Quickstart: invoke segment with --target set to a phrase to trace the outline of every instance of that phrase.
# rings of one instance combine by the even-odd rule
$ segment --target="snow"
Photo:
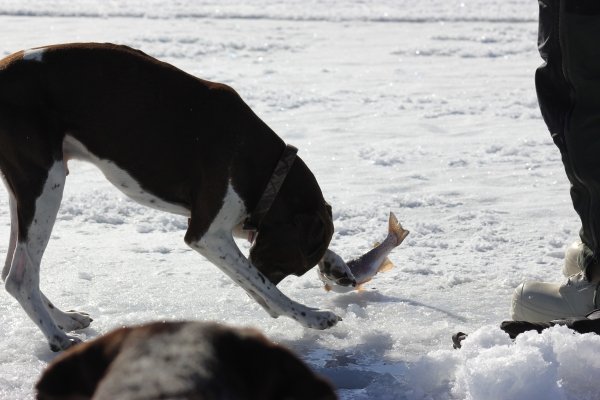
[[[523,0],[404,1],[289,1],[259,0],[248,2],[198,0],[105,2],[97,0],[1,0],[0,5],[0,57],[21,49],[62,42],[107,41],[131,45],[200,77],[230,84],[283,139],[299,148],[332,206],[336,229],[331,247],[347,259],[365,252],[373,242],[384,238],[390,209],[412,234],[390,256],[397,268],[377,276],[362,293],[325,293],[315,271],[285,280],[279,285],[288,296],[305,304],[335,311],[344,318],[338,326],[326,331],[306,330],[288,318],[272,319],[233,282],[183,243],[186,219],[145,208],[124,197],[91,165],[71,162],[63,203],[42,267],[41,287],[59,307],[89,312],[95,321],[78,335],[90,339],[116,327],[156,320],[194,319],[257,327],[273,340],[287,346],[335,384],[341,399],[599,399],[600,337],[575,334],[561,327],[522,335],[513,342],[497,326],[508,317],[512,290],[523,280],[559,280],[564,248],[576,239],[580,223],[571,206],[568,183],[557,151],[539,115],[533,80],[534,69],[542,62],[537,53],[537,3]],[[44,367],[55,357],[41,334],[12,297],[2,291],[0,305],[0,399],[32,399],[34,385]],[[7,193],[0,188],[0,254],[6,253],[10,226]],[[452,350],[451,335],[461,330],[470,334],[461,350]]]

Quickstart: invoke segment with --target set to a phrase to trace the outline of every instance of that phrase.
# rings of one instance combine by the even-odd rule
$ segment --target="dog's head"
[[[251,329],[232,328],[211,323],[195,322],[167,322],[129,328],[123,328],[84,344],[73,347],[57,358],[45,371],[36,387],[38,400],[135,399],[164,399],[168,398],[189,399],[300,399],[333,400],[337,398],[330,384],[316,374],[296,356],[285,348],[271,342],[260,333]]]
[[[263,222],[250,253],[250,260],[272,283],[276,284],[289,275],[302,275],[317,264],[325,253],[333,235],[333,226],[331,208],[324,200],[311,210],[304,210],[295,214],[284,217],[278,216],[273,216],[277,211],[271,211],[269,216]]]

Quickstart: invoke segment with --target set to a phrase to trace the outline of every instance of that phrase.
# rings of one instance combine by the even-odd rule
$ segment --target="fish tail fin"
[[[383,262],[379,267],[377,272],[385,272],[390,270],[395,267],[394,266],[394,265],[389,258],[386,258]]]
[[[409,233],[409,231],[404,229],[393,212],[390,212],[389,221],[389,234],[393,234],[397,240],[396,246],[400,245]]]

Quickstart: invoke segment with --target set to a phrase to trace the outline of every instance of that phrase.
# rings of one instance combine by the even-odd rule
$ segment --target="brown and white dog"
[[[204,400],[228,399],[249,400],[333,400],[337,398],[330,384],[316,375],[299,359],[284,347],[272,343],[257,331],[250,329],[234,329],[211,323],[191,322],[173,322],[169,323],[156,323],[133,328],[122,328],[87,343],[73,347],[58,357],[46,369],[36,387],[38,400],[113,400],[185,399]]]
[[[233,89],[225,85],[199,79],[134,49],[110,44],[81,43],[43,47],[16,53],[0,61],[0,168],[8,191],[11,216],[11,231],[7,258],[2,274],[8,292],[14,296],[45,335],[54,351],[70,347],[78,339],[65,333],[88,326],[92,320],[83,312],[62,312],[50,302],[39,289],[40,263],[54,224],[64,190],[68,159],[85,160],[95,164],[114,185],[128,196],[144,205],[190,217],[185,242],[212,262],[237,283],[273,317],[287,316],[307,327],[325,329],[336,324],[340,318],[331,312],[313,309],[293,301],[277,289],[276,284],[290,274],[301,275],[318,263],[327,249],[333,233],[331,210],[310,170],[263,121],[258,118]],[[243,226],[258,231],[248,260],[237,247],[231,235],[238,233],[247,235]]]

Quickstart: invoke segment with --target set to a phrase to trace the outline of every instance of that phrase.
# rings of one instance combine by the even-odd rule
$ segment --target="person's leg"
[[[582,225],[580,236],[582,242],[577,259],[577,264],[582,273],[571,277],[566,282],[555,284],[536,282],[527,282],[518,287],[513,298],[512,317],[518,320],[539,321],[586,314],[595,308],[597,283],[600,279],[600,68],[600,3],[596,0],[541,0],[538,43],[540,53],[545,62],[536,72],[536,86],[541,113],[556,144],[560,150],[566,173],[571,185],[571,196],[574,208],[580,217]]]
[[[575,211],[579,214],[582,224],[580,235],[583,245],[583,253],[579,261],[583,269],[591,264],[597,263],[600,258],[600,159],[600,73],[600,3],[595,0],[580,1],[541,0],[540,5],[540,14],[538,43],[541,56],[547,62],[536,71],[536,87],[542,115],[555,142],[560,149],[565,170],[571,184],[571,195]]]
[[[583,250],[579,260],[582,269],[587,269],[587,277],[591,279],[594,271],[588,268],[599,263],[600,257],[600,156],[600,82],[600,53],[598,45],[600,38],[600,4],[595,0],[571,0],[566,2],[565,9],[561,14],[560,22],[562,27],[561,42],[563,49],[563,70],[571,89],[570,94],[573,103],[565,122],[564,135],[567,154],[563,159],[567,173],[572,184],[571,195],[574,207],[582,222],[580,236],[583,243]]]

